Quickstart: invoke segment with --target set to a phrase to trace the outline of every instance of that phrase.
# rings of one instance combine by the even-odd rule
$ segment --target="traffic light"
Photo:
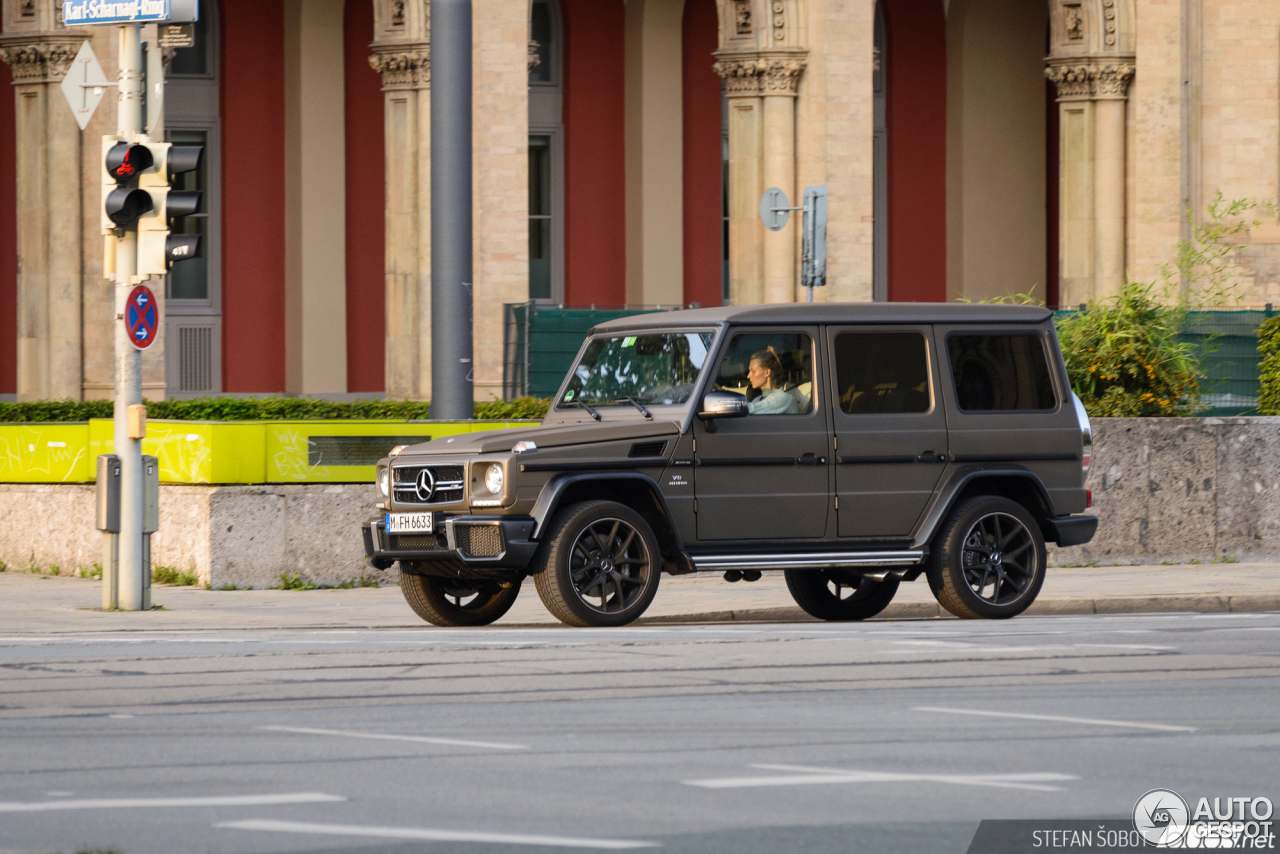
[[[103,188],[104,229],[127,228],[153,207],[152,199],[146,191],[137,188],[137,182],[142,172],[153,166],[153,154],[145,144],[130,144],[112,137],[103,137],[105,176]]]
[[[202,199],[202,191],[173,189],[172,184],[176,177],[200,169],[204,147],[156,143],[149,146],[154,163],[141,173],[139,185],[149,196],[152,208],[138,220],[138,275],[163,275],[178,261],[200,256],[201,234],[174,233],[176,220],[198,214]]]

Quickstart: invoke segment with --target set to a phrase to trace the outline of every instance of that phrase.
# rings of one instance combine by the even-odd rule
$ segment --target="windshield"
[[[641,335],[622,335],[592,338],[571,374],[570,380],[557,406],[628,404],[627,398],[643,404],[681,404],[688,401],[706,361],[713,336],[711,332],[665,332]]]

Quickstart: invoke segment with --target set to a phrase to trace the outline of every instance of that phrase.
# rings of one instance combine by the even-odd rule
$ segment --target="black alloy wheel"
[[[784,575],[787,586],[794,600],[805,612],[819,619],[830,621],[852,621],[868,619],[882,612],[892,600],[899,587],[899,581],[895,579],[876,580],[865,578],[850,570],[833,568],[822,570],[785,570]]]
[[[931,588],[942,608],[961,618],[1008,618],[1021,613],[1033,603],[1044,581],[1047,557],[1043,537],[1035,520],[1023,506],[1009,499],[995,496],[982,496],[965,501],[954,510],[943,527],[930,560],[928,575]]]
[[[400,586],[406,600],[415,613],[427,622],[444,627],[473,627],[491,624],[509,611],[518,596],[522,579],[518,578],[508,581],[457,579],[407,573],[402,571],[400,575]]]
[[[661,567],[659,546],[650,526],[640,514],[626,505],[605,501],[591,501],[570,506],[557,515],[550,526],[540,553],[540,569],[534,577],[539,596],[552,614],[566,624],[583,627],[621,626],[635,620],[647,609],[657,591]]]

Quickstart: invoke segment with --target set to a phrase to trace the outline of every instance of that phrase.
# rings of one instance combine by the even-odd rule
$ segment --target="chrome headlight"
[[[487,469],[485,475],[485,483],[486,487],[491,494],[497,495],[502,493],[504,482],[504,473],[501,464],[493,463]]]
[[[384,497],[390,497],[390,472],[389,468],[382,468],[378,470],[377,479],[377,485],[380,492]]]

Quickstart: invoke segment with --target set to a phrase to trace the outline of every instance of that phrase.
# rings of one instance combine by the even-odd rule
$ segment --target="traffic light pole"
[[[472,314],[473,301],[472,286],[472,0],[431,0],[431,90],[430,95],[431,143],[431,214],[432,396],[429,416],[434,419],[470,419],[474,417]]]
[[[120,524],[118,552],[118,603],[113,603],[122,610],[149,610],[149,574],[143,539],[143,479],[141,438],[132,438],[129,423],[129,406],[142,404],[142,354],[129,340],[125,319],[127,296],[137,276],[138,229],[135,222],[122,230],[122,236],[116,237],[115,299],[116,315],[115,329],[116,391],[114,410],[114,452],[121,461]],[[119,78],[118,133],[127,142],[134,142],[142,131],[142,109],[144,89],[141,43],[141,24],[127,24],[119,26]]]

